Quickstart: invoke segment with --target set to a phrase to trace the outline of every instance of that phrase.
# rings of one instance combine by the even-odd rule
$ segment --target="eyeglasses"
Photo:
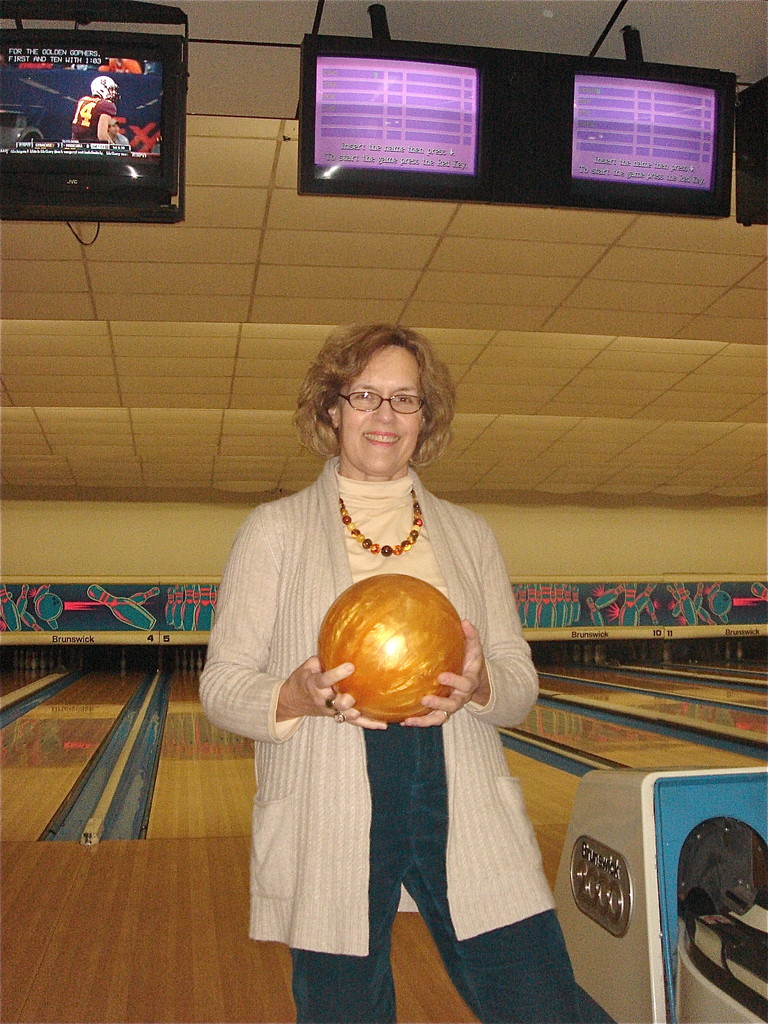
[[[424,399],[416,395],[404,393],[386,398],[373,391],[356,391],[348,395],[340,394],[339,397],[346,399],[354,410],[364,412],[374,411],[379,408],[383,402],[388,401],[393,411],[402,414],[414,414],[420,410],[424,404]]]

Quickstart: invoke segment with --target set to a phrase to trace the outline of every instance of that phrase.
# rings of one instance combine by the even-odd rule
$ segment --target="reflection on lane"
[[[592,717],[572,711],[546,707],[538,703],[517,731],[560,743],[588,754],[604,757],[630,768],[649,770],[666,769],[674,767],[738,767],[764,763],[756,752],[755,756],[720,749],[687,739],[677,739],[653,730],[637,728]]]

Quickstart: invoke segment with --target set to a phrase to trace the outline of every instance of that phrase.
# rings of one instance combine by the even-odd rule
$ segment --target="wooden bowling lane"
[[[203,714],[198,695],[199,675],[194,670],[174,670],[171,682],[171,693],[147,834],[151,838],[246,836],[250,834],[251,811],[255,789],[252,741],[217,728]]]
[[[735,703],[745,708],[764,709],[768,708],[768,692],[762,693],[752,687],[741,687],[737,685],[709,684],[692,676],[688,682],[678,676],[666,677],[654,674],[647,674],[621,668],[585,667],[576,666],[560,670],[543,669],[541,673],[542,687],[547,689],[560,688],[560,681],[582,680],[586,683],[614,684],[628,690],[651,691],[659,695],[665,695],[695,698],[722,703]]]
[[[699,699],[688,699],[684,696],[652,694],[633,688],[597,686],[565,679],[555,680],[556,689],[550,691],[547,686],[548,679],[542,682],[542,696],[571,695],[580,701],[612,710],[636,714],[658,722],[695,724],[738,739],[750,737],[757,741],[765,741],[768,722],[765,712],[751,710],[751,705],[741,709],[718,702],[704,703]]]
[[[519,779],[528,812],[534,827],[542,855],[543,868],[550,885],[554,887],[561,854],[579,782],[579,777],[506,748],[504,753],[512,775]]]
[[[35,671],[28,669],[13,669],[8,671],[4,671],[0,676],[0,694],[5,697],[32,684],[37,683],[44,678],[52,676],[54,673]],[[62,673],[56,672],[57,676]]]
[[[199,671],[187,668],[181,668],[177,666],[172,670],[170,698],[171,703],[177,702],[197,705],[199,701]]]
[[[12,652],[7,649],[2,650],[3,658],[0,673],[0,695],[6,696],[48,676],[64,674],[71,670],[63,666],[63,659],[53,653],[48,649],[41,649],[40,654],[24,647],[18,647]],[[31,656],[34,652],[34,662]]]
[[[587,754],[602,756],[630,768],[650,771],[680,768],[719,768],[764,765],[764,758],[756,751],[754,756],[724,750],[688,739],[681,739],[667,735],[661,726],[658,730],[635,728],[604,720],[570,710],[546,707],[538,703],[519,729],[534,736],[552,739]]]
[[[2,788],[0,792],[0,838],[16,840],[36,840],[66,797],[141,680],[142,672],[121,674],[93,671],[3,729],[0,762],[2,770]]]
[[[688,676],[701,680],[709,679],[731,681],[737,684],[741,683],[760,684],[765,687],[768,683],[768,667],[764,664],[760,666],[734,664],[730,665],[713,665],[702,663],[668,663],[663,666],[635,665],[624,665],[625,669],[656,675],[665,675]]]

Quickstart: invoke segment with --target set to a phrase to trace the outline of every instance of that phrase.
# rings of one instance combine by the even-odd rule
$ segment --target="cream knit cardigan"
[[[338,513],[337,460],[331,459],[315,483],[299,493],[255,508],[239,531],[223,577],[199,695],[207,716],[220,727],[254,739],[257,787],[252,820],[250,937],[324,952],[366,955],[368,951],[368,903],[370,802],[363,731],[357,727],[337,724],[330,716],[301,718],[277,728],[275,714],[279,688],[290,672],[314,653],[322,617],[336,596],[353,582]],[[449,805],[447,860],[448,896],[452,920],[460,940],[552,908],[553,903],[518,781],[510,776],[496,727],[517,725],[527,715],[537,696],[537,677],[523,637],[503,559],[488,524],[474,513],[431,496],[414,476],[414,484],[450,600],[478,629],[492,680],[492,698],[483,709],[471,703],[443,725]]]

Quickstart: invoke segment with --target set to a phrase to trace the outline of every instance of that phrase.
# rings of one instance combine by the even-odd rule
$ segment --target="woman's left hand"
[[[471,700],[480,705],[485,705],[490,698],[490,683],[478,631],[469,620],[462,620],[462,629],[466,638],[464,663],[460,675],[447,672],[438,675],[438,682],[451,689],[447,696],[427,696],[422,699],[422,705],[433,710],[427,714],[409,717],[402,722],[403,725],[420,727],[441,726],[456,712]]]

